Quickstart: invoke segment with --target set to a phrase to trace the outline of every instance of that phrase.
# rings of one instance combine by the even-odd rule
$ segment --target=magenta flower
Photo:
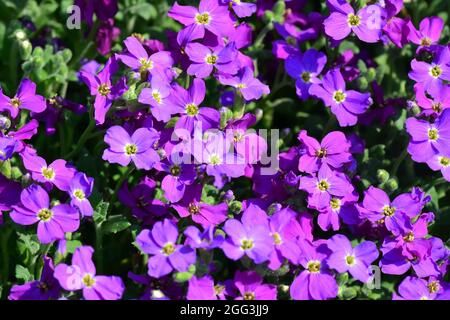
[[[346,85],[343,77],[339,69],[333,69],[326,74],[320,84],[312,84],[309,90],[310,94],[318,98],[322,99],[325,105],[331,108],[332,113],[336,116],[340,126],[352,126],[356,124],[358,120],[358,115],[363,114],[373,102],[370,96],[370,93],[362,93],[352,90],[346,90]]]
[[[408,40],[417,45],[427,47],[438,43],[444,26],[444,21],[439,17],[427,17],[420,22],[419,31],[415,28],[411,21],[409,21],[408,26],[409,32],[408,36]]]
[[[118,69],[118,64],[115,57],[111,57],[107,62],[103,69],[96,75],[86,71],[81,71],[80,76],[81,78],[89,88],[91,95],[95,96],[94,108],[95,110],[94,115],[97,125],[102,125],[105,121],[106,115],[111,107],[114,100],[122,95],[127,90],[126,81],[124,77],[119,80],[115,85],[112,84],[111,79]]]
[[[0,137],[0,160],[3,161],[10,159],[13,155],[18,149],[19,148],[19,144],[17,140],[13,138],[7,137]]]
[[[415,96],[417,104],[424,110],[422,115],[439,115],[446,109],[450,108],[450,86],[445,86],[440,90],[436,92],[431,92],[429,93],[425,91],[423,84],[417,83],[414,87],[415,92]]]
[[[32,185],[22,191],[20,197],[21,203],[12,207],[13,210],[10,215],[13,221],[22,225],[30,225],[38,223],[37,234],[39,241],[44,244],[50,243],[56,240],[64,239],[65,232],[73,232],[77,230],[79,226],[79,215],[76,209],[66,204],[60,204],[50,208],[50,200],[46,191],[41,187],[37,185]]]
[[[124,40],[124,43],[128,51],[128,52],[120,54],[116,54],[116,57],[133,70],[139,72],[143,78],[146,78],[146,75],[151,74],[151,75],[158,74],[162,74],[167,68],[171,68],[174,62],[169,51],[160,51],[153,54],[149,56],[146,50],[140,41],[134,36],[130,36]]]
[[[419,120],[415,118],[410,118],[406,120],[406,129],[411,138],[410,142],[408,146],[408,151],[414,161],[419,162],[426,162],[436,155],[441,155],[446,157],[450,157],[450,110],[446,109],[442,113],[434,123],[430,123],[424,120]]]
[[[439,49],[439,51],[436,55],[432,62],[430,63],[424,61],[412,60],[411,65],[412,71],[408,74],[409,78],[419,83],[423,84],[425,90],[432,92],[437,92],[442,89],[443,85],[443,81],[450,81],[450,49],[446,46]]]
[[[91,195],[93,189],[94,179],[86,176],[85,174],[78,172],[74,176],[70,182],[68,192],[71,198],[71,205],[79,210],[82,216],[93,216],[93,209],[91,204],[87,198]]]
[[[225,47],[219,47],[213,50],[203,44],[191,42],[186,46],[185,51],[192,63],[190,65],[187,70],[187,73],[198,78],[205,78],[209,76],[215,68],[220,73],[235,75],[239,69],[239,66],[236,62],[237,54],[236,44],[233,42],[228,43]]]
[[[248,271],[244,272],[236,271],[234,278],[234,286],[237,288],[238,294],[234,300],[277,300],[277,289],[276,285],[272,284],[263,284],[263,278],[257,273],[253,271]]]
[[[326,34],[335,40],[342,40],[348,36],[352,32],[362,41],[372,43],[379,41],[380,39],[382,29],[385,23],[386,13],[382,7],[378,5],[369,5],[362,8],[356,14],[352,7],[346,1],[333,1],[337,4],[333,6],[331,15],[324,21],[325,31]]]
[[[300,182],[299,189],[308,192],[308,206],[319,210],[326,208],[334,197],[343,197],[353,192],[353,187],[346,177],[346,176],[338,172],[332,171],[327,165],[323,165],[319,170],[315,176],[304,176],[300,178]]]
[[[150,109],[152,114],[157,121],[168,122],[171,118],[171,116],[179,111],[174,105],[170,97],[172,93],[172,89],[169,83],[165,80],[164,80],[159,76],[152,76],[150,83],[151,83],[151,88],[143,88],[137,100],[141,103],[150,105]]]
[[[20,109],[25,109],[37,113],[43,112],[47,108],[45,99],[41,96],[36,94],[36,84],[30,80],[25,77],[21,82],[18,88],[17,93],[12,99],[3,94],[3,93],[0,87],[0,111],[8,111],[13,119],[18,116]]]
[[[63,191],[69,191],[69,186],[76,172],[75,168],[68,167],[66,161],[61,159],[55,160],[49,165],[47,165],[47,162],[36,154],[31,152],[35,151],[28,148],[21,154],[23,162],[26,169],[31,173],[33,180],[51,185],[55,185],[59,189]]]
[[[235,219],[228,219],[223,229],[228,236],[222,245],[222,249],[227,257],[233,260],[239,260],[242,256],[246,255],[256,263],[258,264],[263,262],[269,260],[273,250],[273,239],[270,235],[270,231],[267,219],[261,220],[262,215],[265,215],[265,212],[255,205],[250,205],[244,212],[240,221]]]
[[[8,297],[9,300],[55,300],[59,298],[61,290],[61,288],[58,282],[54,276],[54,268],[53,261],[46,256],[43,257],[44,263],[41,276],[39,280],[30,281],[22,285],[13,285],[13,286]]]
[[[153,149],[155,142],[157,142],[159,138],[159,134],[154,128],[142,128],[138,129],[130,136],[126,130],[120,126],[114,126],[109,128],[105,136],[105,141],[110,147],[104,151],[102,158],[111,163],[117,163],[123,166],[128,166],[131,161],[133,162],[138,169],[150,170],[160,158],[157,152]]]
[[[298,258],[298,262],[305,268],[293,281],[290,288],[290,294],[293,299],[298,300],[324,300],[337,297],[338,291],[338,286],[335,279],[331,275],[326,261],[328,257],[329,253],[323,245],[316,246],[307,240],[299,240],[298,244],[302,253]]]
[[[116,276],[102,276],[96,274],[96,268],[92,260],[92,256],[94,251],[92,247],[88,246],[82,246],[75,249],[72,258],[72,265],[69,265],[62,263],[56,266],[54,275],[64,289],[68,291],[75,291],[82,290],[84,299],[89,300],[118,300],[122,297],[125,287],[121,278]]]
[[[168,16],[186,26],[187,27],[178,34],[186,33],[190,34],[190,41],[197,39],[203,38],[205,34],[205,29],[220,37],[223,36],[228,36],[234,28],[234,24],[227,5],[221,5],[218,0],[201,0],[198,9],[191,6],[181,6],[176,2],[168,12]]]
[[[399,286],[398,289],[399,294],[394,292],[392,299],[395,300],[435,300],[438,294],[434,291],[434,287],[429,285],[426,280],[410,276],[407,276],[402,282]]]
[[[264,84],[258,79],[254,77],[254,73],[252,69],[248,67],[245,67],[240,70],[236,76],[233,76],[222,74],[219,75],[219,82],[224,85],[228,85],[233,87],[243,96],[246,101],[256,100],[261,98],[265,94],[269,94],[270,90],[268,86]]]
[[[368,282],[371,276],[369,269],[370,265],[378,258],[379,254],[377,247],[372,241],[365,241],[353,248],[351,242],[343,235],[337,234],[327,240],[327,246],[332,252],[329,257],[327,262],[329,267],[341,273],[348,272],[356,279],[364,283]]]
[[[439,154],[434,156],[429,160],[428,159],[427,164],[432,170],[437,171],[441,171],[442,174],[444,178],[448,181],[450,181],[450,157],[446,157],[442,155]]]
[[[297,95],[303,100],[307,100],[309,97],[309,88],[314,83],[320,83],[319,76],[326,64],[327,58],[325,54],[314,49],[310,49],[302,54],[293,54],[288,56],[285,63],[285,67],[286,71],[292,78],[296,80],[296,87]]]
[[[172,205],[172,206],[182,218],[191,216],[192,220],[206,228],[213,226],[219,225],[227,219],[228,207],[226,203],[222,203],[215,205],[211,205],[201,202],[202,186],[201,184],[194,184],[186,188],[184,195],[180,202]]]
[[[184,272],[187,271],[190,265],[195,264],[196,259],[196,255],[194,250],[188,246],[177,244],[178,232],[177,226],[166,218],[163,222],[160,221],[155,223],[152,230],[142,230],[136,238],[136,242],[143,252],[151,255],[148,262],[148,274],[152,277],[159,278],[171,273],[174,269],[180,272]]]
[[[258,6],[254,3],[244,2],[240,0],[225,0],[225,3],[227,3],[230,5],[237,17],[242,18],[249,17],[255,13]]]
[[[227,288],[229,292],[230,285],[228,283],[224,285],[218,283],[216,286],[214,283],[214,279],[210,275],[206,275],[201,278],[194,276],[190,279],[186,296],[186,300],[225,300],[225,294],[228,295]]]
[[[340,169],[345,164],[350,162],[352,158],[351,154],[349,151],[351,146],[344,134],[338,131],[334,131],[327,134],[320,143],[315,139],[307,135],[307,131],[302,130],[298,136],[304,150],[304,153],[300,156],[299,163],[299,171],[309,173],[311,174],[318,171],[321,166],[325,164],[335,169]]]

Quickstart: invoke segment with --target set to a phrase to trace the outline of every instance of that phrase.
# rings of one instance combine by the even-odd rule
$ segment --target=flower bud
[[[385,183],[390,177],[389,173],[386,170],[382,169],[378,169],[377,172],[377,178],[380,184],[381,183]]]
[[[242,210],[242,202],[238,201],[233,201],[229,204],[229,208],[232,213],[237,214],[241,212]]]
[[[388,192],[392,192],[398,189],[398,183],[396,179],[389,179],[385,184],[385,188],[386,188]]]

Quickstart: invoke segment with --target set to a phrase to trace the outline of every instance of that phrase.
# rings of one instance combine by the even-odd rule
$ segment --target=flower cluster
[[[449,217],[448,187],[450,172],[450,46],[444,43],[444,20],[438,17],[423,18],[417,30],[407,11],[415,5],[393,0],[348,2],[344,0],[311,1],[271,1],[201,0],[190,6],[171,2],[168,12],[161,12],[161,37],[149,40],[146,33],[132,33],[136,17],[121,32],[117,29],[130,10],[121,11],[117,1],[77,1],[91,41],[96,43],[98,53],[83,60],[89,49],[71,66],[82,65],[64,86],[39,81],[39,73],[27,71],[17,87],[3,86],[0,92],[0,240],[4,249],[15,238],[21,255],[3,254],[16,264],[15,276],[8,273],[8,258],[0,271],[9,299],[84,299],[88,300],[163,299],[323,300],[328,299],[450,299],[448,272],[450,251],[445,242]],[[408,69],[390,76],[388,62],[401,52]],[[284,130],[273,130],[284,121],[291,127]],[[443,176],[433,175],[422,163]],[[72,101],[82,99],[84,106]]]

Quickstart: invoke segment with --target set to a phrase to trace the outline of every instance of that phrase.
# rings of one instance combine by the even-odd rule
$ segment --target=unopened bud
[[[378,169],[377,172],[377,178],[380,183],[385,183],[390,177],[389,173],[385,170],[383,169]]]

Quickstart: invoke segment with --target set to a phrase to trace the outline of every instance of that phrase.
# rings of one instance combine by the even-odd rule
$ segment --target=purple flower
[[[437,171],[441,171],[442,174],[444,178],[448,181],[450,181],[450,158],[440,155],[436,155],[431,158],[431,159],[427,161],[427,164],[432,170]]]
[[[298,169],[302,172],[306,172],[311,174],[318,171],[322,165],[326,164],[332,168],[337,169],[341,168],[345,164],[350,162],[352,158],[351,154],[349,151],[351,146],[344,134],[338,131],[334,131],[327,134],[320,143],[315,139],[308,136],[306,130],[302,130],[298,137],[304,148],[304,153],[300,156]]]
[[[394,293],[392,299],[395,300],[435,300],[437,295],[434,291],[433,287],[430,287],[426,280],[414,277],[408,276],[402,282],[399,286],[398,290],[399,294]]]
[[[189,281],[188,289],[186,297],[187,300],[215,300],[219,299],[221,300],[225,300],[225,293],[228,294],[227,289],[230,285],[214,284],[214,279],[210,275],[206,275],[200,278],[195,276],[193,276]]]
[[[248,67],[245,67],[240,70],[236,76],[233,76],[222,74],[219,75],[219,82],[224,85],[228,85],[233,87],[243,96],[246,101],[256,100],[261,98],[265,94],[269,94],[270,90],[268,86],[264,84],[258,79],[254,77],[252,69]]]
[[[93,209],[91,204],[87,198],[91,195],[94,183],[94,179],[88,177],[83,173],[78,172],[73,178],[70,182],[68,192],[71,198],[71,205],[77,208],[80,212],[82,216],[93,216]]]
[[[92,256],[94,251],[92,247],[88,246],[82,246],[75,249],[72,258],[72,265],[68,265],[63,263],[56,266],[54,275],[58,280],[61,286],[68,291],[73,291],[82,290],[84,299],[89,300],[118,300],[122,297],[125,287],[121,278],[116,276],[102,276],[96,274],[96,268],[92,260]]]
[[[425,91],[423,84],[418,83],[414,86],[416,102],[423,110],[424,108],[423,115],[439,115],[446,109],[450,108],[450,86],[445,86],[440,90],[436,92],[431,92],[429,93]]]
[[[339,70],[340,69],[333,69],[326,74],[320,84],[312,84],[309,90],[310,94],[319,98],[322,99],[326,106],[331,107],[331,111],[337,118],[340,126],[352,126],[356,124],[358,119],[358,115],[364,113],[373,102],[370,97],[370,93],[362,93],[352,90],[346,90],[346,85],[343,77]]]
[[[196,259],[196,255],[194,250],[188,246],[177,244],[178,232],[177,226],[166,218],[164,221],[160,221],[155,223],[152,230],[143,230],[136,238],[136,242],[144,253],[152,255],[149,259],[148,264],[148,274],[152,277],[159,278],[171,273],[174,269],[180,272],[186,272],[190,265],[195,264]]]
[[[13,286],[8,297],[9,300],[43,300],[58,299],[60,295],[61,288],[58,282],[54,276],[54,266],[52,260],[44,255],[44,263],[41,276],[39,280],[31,281],[26,283],[22,285],[13,285]]]
[[[17,150],[19,148],[19,144],[16,139],[8,137],[0,137],[0,160],[3,161],[10,159]]]
[[[417,45],[427,47],[438,43],[444,26],[444,21],[439,17],[427,17],[420,22],[419,31],[415,28],[411,21],[408,24],[409,32],[408,36],[408,40]]]
[[[182,114],[178,120],[175,126],[176,131],[179,136],[185,137],[186,135],[190,136],[193,131],[195,130],[199,125],[203,132],[209,129],[218,127],[220,119],[220,113],[216,110],[212,108],[205,108],[207,107],[200,108],[200,104],[203,102],[206,92],[205,82],[201,79],[194,79],[194,80],[188,91],[176,84],[173,87],[174,91],[172,94],[173,100],[178,112]]]
[[[174,62],[169,51],[160,51],[155,53],[150,56],[148,54],[141,42],[136,38],[137,37],[132,36],[124,40],[125,45],[128,50],[128,53],[118,54],[115,56],[134,71],[138,71],[143,79],[146,79],[148,74],[154,75],[155,74],[162,74],[166,68],[171,68]]]
[[[33,152],[35,151],[28,148],[21,154],[23,162],[26,169],[31,173],[33,180],[43,183],[55,185],[59,189],[63,191],[68,191],[70,183],[76,173],[75,169],[67,166],[67,162],[65,160],[59,159],[52,162],[51,164],[47,165],[47,162],[41,157],[34,153]]]
[[[255,3],[252,3],[244,2],[240,0],[225,0],[225,3],[228,3],[231,7],[236,15],[240,18],[250,17],[252,15],[256,12],[257,6]]]
[[[335,231],[340,229],[340,217],[347,225],[350,221],[351,217],[359,216],[355,203],[358,199],[358,195],[354,193],[350,193],[344,197],[332,197],[328,205],[324,208],[320,210],[317,222],[321,229],[325,231],[332,229]]]
[[[216,248],[221,246],[224,239],[225,238],[221,235],[214,236],[215,231],[214,226],[210,225],[209,227],[205,228],[203,232],[194,226],[188,226],[184,232],[184,234],[187,238],[185,244],[189,245],[190,247],[195,248],[207,249],[207,250]]]
[[[448,109],[443,111],[439,118],[434,123],[430,123],[427,121],[414,118],[410,118],[406,120],[406,129],[411,138],[410,142],[408,146],[408,151],[415,162],[426,162],[436,155],[441,155],[446,157],[450,157],[450,110]]]
[[[12,98],[5,96],[0,87],[0,111],[8,111],[13,119],[18,116],[20,109],[24,109],[32,111],[38,113],[42,112],[47,108],[46,103],[44,97],[36,94],[36,84],[30,80],[25,77],[21,82],[17,91],[17,94]]]
[[[296,87],[297,95],[303,100],[307,100],[309,97],[309,89],[312,83],[320,83],[319,76],[326,64],[327,58],[325,54],[314,49],[310,49],[302,54],[293,54],[288,56],[285,63],[285,68],[287,73],[296,80]]]
[[[103,124],[107,113],[111,107],[114,100],[122,95],[127,89],[125,78],[121,78],[115,85],[112,84],[111,79],[118,69],[117,61],[115,57],[111,57],[107,62],[103,69],[96,75],[89,73],[91,72],[84,71],[80,72],[80,76],[85,83],[89,88],[91,95],[95,96],[95,100],[94,104],[95,112],[94,116],[97,124],[99,125]]]
[[[443,88],[443,80],[450,81],[450,49],[446,46],[439,50],[432,62],[430,63],[424,61],[412,60],[411,65],[412,71],[408,75],[411,79],[419,83],[423,84],[425,90],[433,92],[437,92]]]
[[[50,243],[56,240],[64,239],[65,232],[73,232],[77,230],[79,226],[79,215],[76,209],[66,204],[60,204],[50,208],[50,200],[46,191],[41,187],[37,185],[32,185],[22,191],[20,197],[21,203],[12,207],[13,210],[10,215],[13,221],[22,225],[29,225],[38,223],[37,234],[39,241],[44,244]]]
[[[302,253],[298,258],[299,264],[301,264],[305,269],[295,278],[290,287],[290,294],[293,299],[298,300],[324,300],[337,297],[338,291],[338,286],[335,279],[331,275],[326,261],[328,257],[329,253],[324,247],[323,245],[316,246],[307,240],[299,240],[298,244]]]
[[[110,53],[113,41],[119,37],[120,33],[120,29],[114,26],[114,19],[111,18],[100,22],[100,25],[97,32],[95,40],[97,50],[101,55],[105,56]]]
[[[186,189],[183,197],[179,203],[171,205],[182,218],[191,216],[192,220],[206,228],[213,226],[219,225],[227,219],[228,207],[226,203],[222,203],[215,205],[211,205],[201,202],[201,197],[203,185],[199,184],[193,184]]]
[[[230,31],[234,29],[234,24],[227,6],[219,4],[219,0],[200,0],[199,9],[191,6],[181,6],[176,2],[168,12],[168,16],[186,26],[186,28],[179,33],[179,38],[181,33],[189,34],[190,41],[197,39],[203,38],[205,34],[205,29],[220,37],[230,35]]]
[[[299,189],[308,192],[308,206],[319,210],[326,208],[334,197],[343,197],[353,192],[353,187],[346,177],[346,176],[338,172],[333,171],[326,165],[322,165],[322,166],[317,173],[317,176],[305,176],[300,178],[300,182]]]
[[[202,44],[193,42],[186,45],[185,51],[192,63],[187,70],[187,74],[200,78],[204,78],[209,76],[213,72],[214,68],[220,73],[235,75],[239,69],[239,65],[236,63],[237,53],[236,44],[233,42],[228,43],[225,47],[218,47],[217,49],[213,50]]]
[[[22,190],[21,184],[12,180],[7,179],[3,174],[0,174],[0,212],[7,211],[11,210],[11,207],[19,203],[20,201],[20,194]],[[2,221],[0,214],[0,226]]]
[[[334,269],[340,273],[348,272],[356,279],[364,283],[368,282],[371,276],[369,269],[370,265],[378,258],[379,254],[376,244],[370,241],[365,241],[353,248],[351,242],[343,235],[338,234],[327,240],[327,246],[332,252],[327,261],[330,268]]]
[[[162,179],[161,183],[161,187],[164,192],[164,195],[166,199],[173,203],[177,202],[183,198],[185,192],[186,186],[190,185],[195,181],[196,175],[195,166],[192,164],[183,164],[171,161],[171,157],[168,157],[166,161],[161,162],[155,166],[158,171],[168,172],[168,174]]]
[[[113,126],[106,131],[105,141],[110,147],[104,151],[102,158],[111,163],[117,163],[123,166],[128,166],[131,161],[135,164],[138,169],[150,170],[160,159],[159,155],[153,148],[154,144],[159,140],[159,134],[154,128],[139,128],[130,136],[128,132],[121,126]]]
[[[382,190],[372,186],[367,190],[365,191],[362,206],[360,209],[361,214],[369,219],[370,221],[382,224],[384,223],[389,231],[394,232],[398,231],[403,222],[404,218],[403,213],[409,218],[412,218],[418,215],[422,209],[423,205],[415,200],[410,193],[405,193],[398,196],[391,202],[387,194]]]
[[[238,293],[236,300],[277,300],[277,289],[276,285],[270,284],[263,284],[263,278],[257,273],[253,271],[249,271],[243,272],[237,271],[234,278],[234,285],[237,289]]]
[[[324,21],[325,33],[335,40],[341,40],[347,37],[353,31],[361,41],[372,43],[380,41],[381,31],[385,23],[386,13],[382,7],[378,5],[368,5],[359,10],[356,14],[353,8],[346,1],[335,1],[337,5],[333,6],[331,15]]]
[[[151,112],[157,121],[162,121],[166,123],[170,120],[172,115],[179,112],[179,111],[173,103],[170,97],[172,93],[172,89],[169,83],[160,76],[153,76],[151,80],[151,87],[142,89],[138,99],[139,102],[145,104],[149,104]]]
[[[222,245],[222,249],[227,257],[233,260],[239,260],[242,256],[246,255],[256,263],[258,264],[268,260],[273,250],[273,238],[271,237],[266,214],[258,207],[254,205],[250,205],[244,212],[240,221],[235,219],[228,219],[223,229],[228,236]],[[266,216],[265,220],[260,217]]]

